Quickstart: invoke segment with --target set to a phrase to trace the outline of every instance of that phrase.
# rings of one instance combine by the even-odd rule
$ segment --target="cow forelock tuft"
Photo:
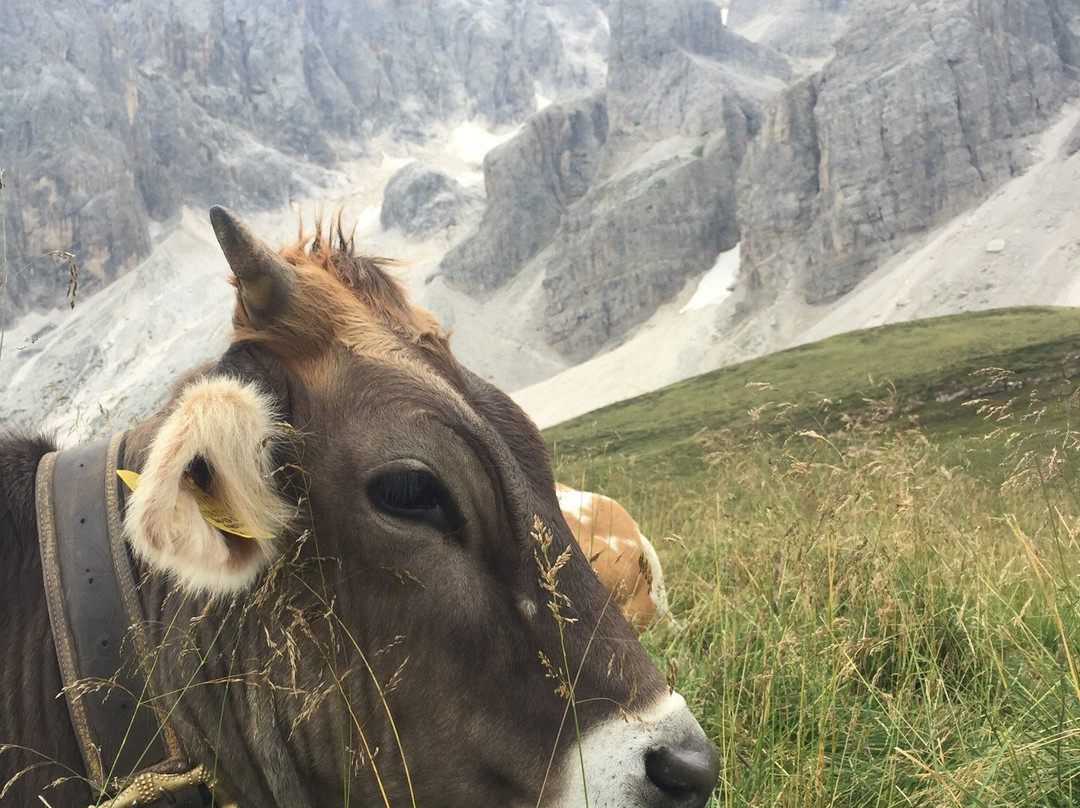
[[[352,236],[346,236],[340,216],[328,227],[320,220],[312,233],[301,233],[297,241],[280,249],[278,254],[295,271],[298,287],[274,323],[255,326],[248,318],[239,299],[234,315],[235,339],[263,342],[282,356],[313,358],[336,344],[343,345],[357,355],[388,359],[420,352],[445,368],[454,366],[447,337],[436,317],[423,308],[412,304],[402,286],[387,270],[397,262],[357,253]]]

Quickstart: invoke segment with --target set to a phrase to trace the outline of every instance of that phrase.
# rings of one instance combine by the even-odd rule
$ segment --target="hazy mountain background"
[[[1080,304],[1077,259],[1080,252],[1080,108],[1074,105],[1080,68],[1080,0],[733,0],[726,10],[710,0],[438,0],[399,2],[205,0],[181,3],[62,0],[45,10],[29,0],[9,0],[0,6],[0,204],[6,229],[5,340],[0,353],[0,409],[8,423],[48,423],[79,436],[126,424],[151,410],[175,373],[221,350],[231,297],[204,210],[212,203],[233,205],[272,243],[296,234],[296,205],[308,219],[343,202],[368,250],[406,260],[402,275],[416,297],[455,329],[455,349],[464,362],[514,393],[543,424],[740,359],[864,325],[1026,302]],[[80,269],[76,306],[68,307],[66,265],[42,255],[53,249],[71,251]]]

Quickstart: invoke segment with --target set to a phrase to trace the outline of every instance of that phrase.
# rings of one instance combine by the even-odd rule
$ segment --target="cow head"
[[[340,228],[274,253],[229,212],[215,207],[210,218],[237,285],[233,343],[219,361],[182,381],[167,408],[131,433],[126,462],[141,475],[125,512],[129,544],[148,572],[141,590],[162,657],[151,665],[163,708],[177,726],[188,755],[205,760],[240,804],[438,806],[703,806],[717,777],[716,754],[678,695],[671,692],[597,579],[560,516],[546,447],[532,423],[507,397],[457,364],[434,317],[413,305],[376,261],[356,255]]]

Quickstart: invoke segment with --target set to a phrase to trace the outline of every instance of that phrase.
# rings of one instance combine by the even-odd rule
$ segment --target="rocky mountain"
[[[763,308],[783,289],[793,284],[811,305],[838,299],[914,236],[953,217],[1026,169],[1033,158],[1026,137],[1042,130],[1076,90],[1080,55],[1080,3],[1075,0],[987,0],[979,3],[854,0],[845,32],[836,42],[836,55],[822,70],[791,87],[768,112],[759,137],[750,145],[739,175],[739,215],[743,236],[739,287],[746,312]]]
[[[442,264],[442,271],[452,282],[471,293],[480,293],[498,286],[515,275],[551,240],[568,208],[586,194],[595,175],[595,163],[608,131],[606,96],[601,94],[550,106],[533,116],[515,138],[490,152],[483,161],[487,205],[476,235],[460,243],[448,253]]]
[[[783,88],[789,69],[782,57],[725,30],[719,7],[710,0],[619,0],[611,8],[611,48],[605,93],[550,107],[533,118],[519,136],[491,154],[484,164],[489,207],[475,234],[447,254],[441,270],[453,285],[484,295],[518,274],[542,275],[545,339],[561,354],[572,359],[585,357],[647,318],[657,306],[739,241],[734,178],[748,143],[760,126],[763,103]]]
[[[722,256],[717,265],[692,283],[617,346],[544,379],[515,390],[514,397],[538,423],[545,426],[722,366],[853,330],[927,317],[1014,306],[1080,306],[1080,208],[1074,203],[1080,196],[1080,104],[1070,102],[1050,127],[1030,140],[1037,161],[1020,176],[1009,179],[983,202],[920,236],[884,262],[852,290],[832,303],[808,304],[798,289],[782,289],[771,304],[737,318],[733,309],[734,295],[724,293],[737,271],[738,249]],[[783,377],[759,380],[785,386]]]
[[[760,44],[767,45],[795,59],[815,59],[833,56],[833,43],[842,32],[854,0],[730,0],[727,23],[731,30]]]
[[[281,207],[327,182],[326,168],[363,150],[380,132],[399,140],[423,141],[435,123],[480,118],[495,124],[521,120],[537,108],[538,98],[593,88],[602,83],[606,28],[601,2],[570,0],[523,4],[512,0],[411,0],[390,4],[377,0],[188,0],[178,3],[149,0],[66,0],[46,5],[32,0],[6,0],[0,6],[0,167],[4,172],[4,210],[11,275],[6,292],[16,310],[54,303],[67,278],[41,255],[53,248],[76,254],[84,292],[120,275],[149,252],[151,224],[177,214],[182,204],[226,203],[242,209]]]
[[[731,26],[795,57],[800,75],[785,89],[789,66],[774,50],[750,42],[723,26],[719,6],[707,0],[616,0],[611,9],[611,49],[605,93],[545,110],[515,139],[490,156],[485,165],[489,207],[476,233],[449,253],[441,266],[449,282],[475,294],[490,294],[518,276],[542,277],[543,341],[574,362],[625,336],[741,239],[742,266],[735,282],[737,320],[770,305],[782,291],[795,287],[810,305],[836,300],[914,237],[980,201],[1032,162],[1030,137],[1043,130],[1077,89],[1079,0],[989,1],[974,4],[958,0],[732,0]]]
[[[431,238],[450,228],[472,219],[483,205],[481,194],[463,187],[446,173],[417,161],[411,161],[396,172],[385,185],[380,213],[380,223],[383,229],[398,228],[412,239],[421,240]]]
[[[401,270],[415,297],[444,319],[465,362],[520,396],[546,423],[713,367],[849,328],[979,307],[1080,301],[1080,284],[1072,282],[1080,216],[1070,213],[1080,189],[1076,96],[1080,66],[1080,0],[731,0],[729,28],[714,0],[615,0],[597,3],[436,0],[406,2],[297,0],[267,9],[229,0],[198,0],[183,6],[74,0],[61,13],[12,0],[0,7],[0,152],[8,237],[18,257],[8,286],[19,305],[63,302],[66,265],[34,260],[45,247],[75,245],[83,267],[80,296],[155,247],[128,285],[18,326],[0,357],[0,407],[30,423],[47,409],[52,423],[70,423],[70,401],[90,420],[101,406],[117,420],[147,411],[131,380],[205,359],[206,343],[183,338],[190,317],[153,296],[199,296],[216,253],[202,213],[175,215],[182,205],[224,201],[246,209],[267,208],[255,224],[267,237],[294,232],[286,201],[316,192],[330,202],[347,202],[369,249],[406,260]],[[142,332],[167,346],[152,369],[128,343]],[[107,344],[87,367],[83,342],[107,334]],[[475,206],[483,152],[483,216]]]

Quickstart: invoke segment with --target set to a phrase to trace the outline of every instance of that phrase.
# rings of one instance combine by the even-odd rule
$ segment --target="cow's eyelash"
[[[406,469],[385,473],[375,478],[367,487],[367,496],[374,507],[382,513],[395,517],[428,524],[441,530],[450,530],[459,526],[460,519],[449,495],[439,481],[428,471],[416,469]]]

